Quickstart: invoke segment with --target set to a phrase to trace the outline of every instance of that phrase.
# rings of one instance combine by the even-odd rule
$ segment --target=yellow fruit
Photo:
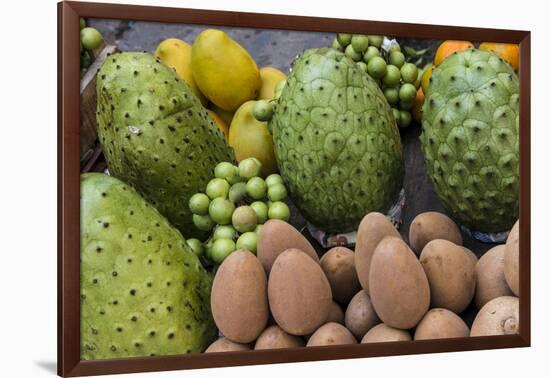
[[[222,132],[226,139],[229,137],[229,127],[227,123],[219,116],[213,111],[208,109],[208,112],[211,117],[214,121],[219,130]]]
[[[187,83],[200,100],[204,106],[206,103],[206,99],[199,89],[192,77],[191,58],[191,46],[185,42],[176,38],[170,38],[161,42],[156,49],[155,55],[165,64],[170,67],[174,68],[178,76]]]
[[[424,71],[421,82],[421,86],[424,94],[427,90],[429,86],[429,80],[432,74],[433,68],[434,67],[433,64],[430,64]]]
[[[254,60],[246,50],[221,30],[207,29],[200,33],[195,40],[192,47],[192,68],[193,78],[202,92],[208,99],[219,107],[227,111],[236,110],[242,103],[257,98],[261,85],[261,81],[258,68]]]
[[[277,69],[272,67],[262,67],[259,72],[260,72],[261,82],[262,82],[258,98],[259,99],[271,100],[274,96],[274,91],[275,87],[281,80],[285,80],[287,77],[286,75]]]
[[[230,125],[232,121],[233,117],[235,113],[234,111],[227,111],[220,108],[211,102],[208,106],[208,108],[218,115],[227,125]]]
[[[491,51],[496,54],[511,65],[514,70],[517,70],[519,66],[519,45],[515,44],[500,43],[486,42],[482,42],[479,47],[480,50]]]
[[[437,50],[434,59],[434,63],[436,67],[443,62],[445,58],[454,53],[460,51],[465,50],[469,48],[473,48],[475,46],[470,42],[466,41],[454,40],[446,40],[439,46]]]
[[[261,161],[262,165],[262,174],[266,176],[277,171],[277,167],[274,154],[272,137],[268,130],[267,123],[256,120],[252,113],[254,105],[257,101],[248,101],[241,105],[235,114],[229,130],[229,144],[234,150],[237,162],[250,157],[255,157]]]

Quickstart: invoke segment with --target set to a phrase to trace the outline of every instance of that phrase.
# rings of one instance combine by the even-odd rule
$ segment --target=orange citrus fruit
[[[429,85],[429,80],[432,74],[433,68],[434,67],[433,64],[431,64],[427,67],[426,67],[422,76],[421,83],[421,87],[423,91],[423,93],[426,93]]]
[[[424,103],[425,97],[424,93],[422,88],[419,88],[416,93],[416,95],[413,106],[412,112],[413,118],[417,123],[421,123],[422,121],[422,108]]]
[[[484,42],[480,44],[479,49],[482,50],[494,52],[496,54],[511,65],[514,70],[517,70],[519,66],[519,45],[515,44],[499,43],[488,42]]]
[[[211,117],[214,121],[219,130],[223,133],[224,137],[227,139],[229,135],[229,127],[225,121],[213,111],[207,109],[208,112]]]
[[[440,45],[437,50],[434,59],[434,63],[436,67],[443,62],[447,57],[456,52],[468,49],[468,48],[472,48],[475,46],[470,42],[466,41],[452,40],[447,40]]]

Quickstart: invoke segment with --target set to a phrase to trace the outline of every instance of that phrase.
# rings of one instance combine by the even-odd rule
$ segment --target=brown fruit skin
[[[370,273],[370,296],[374,309],[381,320],[389,326],[401,329],[409,329],[415,327],[429,309],[430,299],[430,292],[428,280],[425,273],[415,255],[401,238],[388,236],[379,243],[372,258]]]
[[[268,295],[271,312],[278,325],[288,333],[295,335],[309,335],[327,320],[332,302],[332,295],[330,285],[318,263],[305,253],[296,249],[289,249],[279,255],[272,267],[268,282]]]
[[[334,300],[345,306],[351,299],[361,288],[355,267],[355,256],[353,251],[344,247],[334,247],[325,253],[320,260],[320,264],[330,284]]]
[[[409,233],[409,242],[411,247],[416,254],[420,254],[426,244],[432,240],[438,239],[442,239],[450,241],[458,245],[462,245],[463,241],[461,233],[459,228],[454,221],[444,214],[431,211],[433,212],[425,212],[418,215],[414,218],[410,226]]]
[[[356,340],[350,331],[339,323],[330,322],[326,323],[318,329],[312,334],[307,343],[307,347],[318,346],[336,345],[353,344],[357,344]]]
[[[348,306],[345,313],[345,326],[354,336],[358,341],[374,326],[381,322],[373,307],[369,295],[363,290],[361,290],[353,297]]]
[[[300,337],[293,335],[288,334],[277,325],[272,325],[267,328],[261,333],[256,342],[254,348],[255,350],[272,349],[288,348],[303,347],[305,344],[304,340]]]
[[[384,323],[380,323],[369,330],[364,336],[361,341],[362,344],[370,343],[383,342],[408,341],[412,340],[411,339],[411,334],[406,330],[398,329],[388,326]]]
[[[264,267],[265,271],[269,274],[273,264],[279,255],[286,250],[291,248],[295,248],[304,252],[318,263],[319,259],[315,250],[306,238],[296,229],[289,224],[283,221],[275,219],[271,219],[264,223],[259,234],[257,244],[257,254],[258,258]]]
[[[446,309],[435,308],[430,310],[429,310],[417,326],[414,335],[414,340],[422,340],[444,338],[469,337],[470,330],[462,319],[454,313]]]
[[[514,225],[508,237],[506,244],[506,251],[504,261],[504,272],[506,281],[508,285],[512,291],[516,296],[519,296],[519,224],[519,219]]]
[[[242,250],[238,250],[231,253],[220,266],[214,278],[211,295],[211,305],[213,318],[217,326],[226,338],[237,343],[248,343],[254,341],[266,326],[269,315],[269,310],[267,298],[267,280],[264,269],[256,257],[252,253]]]
[[[471,328],[470,337],[478,336],[501,335],[513,334],[518,333],[519,327],[519,298],[511,296],[504,296],[493,299],[483,306],[478,313],[475,318]]]
[[[475,265],[472,258],[463,247],[442,239],[437,239],[429,242],[424,248],[420,256],[420,261],[428,279],[431,295],[431,307],[438,308],[445,308],[457,314],[465,310],[471,302],[475,293],[476,282],[475,275]]]
[[[371,212],[362,219],[358,228],[355,250],[355,264],[359,281],[362,288],[369,294],[369,276],[372,257],[376,247],[383,238],[387,236],[402,237],[385,215],[377,212]]]
[[[332,302],[330,308],[328,318],[327,316],[326,322],[334,322],[339,323],[343,325],[345,324],[345,316],[339,304],[333,301]]]
[[[506,282],[504,274],[504,261],[506,245],[498,245],[487,251],[479,260],[476,265],[476,282],[475,303],[478,309],[482,308],[486,303],[495,298],[503,296],[511,296],[513,293]]]
[[[206,349],[204,353],[230,352],[233,351],[246,351],[252,349],[248,345],[244,344],[236,343],[224,337],[221,337],[214,342]]]

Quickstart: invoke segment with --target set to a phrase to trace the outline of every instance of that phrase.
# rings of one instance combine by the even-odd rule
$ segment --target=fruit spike
[[[98,73],[97,86],[98,101],[97,108],[98,134],[111,174],[129,183],[177,227],[184,236],[205,236],[193,224],[191,212],[188,207],[188,202],[192,194],[204,189],[209,179],[213,177],[215,165],[220,161],[232,161],[233,153],[226,140],[188,86],[178,78],[174,71],[147,53],[124,52],[109,56]]]
[[[519,91],[518,78],[509,65],[492,53],[473,49],[454,53],[432,72],[423,109],[423,132],[420,139],[426,162],[428,173],[434,184],[437,193],[450,214],[459,222],[474,231],[497,232],[509,230],[518,217],[519,203],[518,199],[519,187]]]

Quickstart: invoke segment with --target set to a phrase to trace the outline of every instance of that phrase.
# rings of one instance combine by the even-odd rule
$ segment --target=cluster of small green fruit
[[[87,27],[84,19],[80,17],[80,62],[81,76],[85,73],[92,63],[93,59],[92,51],[100,46],[103,42],[103,38],[100,32],[96,29],[92,27]]]
[[[410,125],[412,118],[411,111],[413,107],[417,89],[421,86],[422,71],[413,63],[408,62],[405,55],[397,44],[392,44],[387,51],[381,48],[384,38],[383,36],[371,36],[354,34],[338,33],[333,42],[332,47],[343,52],[354,61],[378,83],[393,110],[394,117],[398,125],[404,128]]]
[[[202,256],[219,265],[232,251],[243,249],[256,253],[257,236],[263,224],[269,219],[278,219],[288,222],[290,218],[290,210],[284,201],[287,195],[287,191],[279,174],[271,174],[264,180],[261,176],[261,162],[255,158],[248,158],[241,161],[238,167],[228,162],[222,162],[217,165],[214,172],[215,177],[207,185],[204,193],[196,193],[189,199],[189,207],[193,214],[193,221],[197,228],[204,231],[213,231],[211,236],[204,245],[197,239],[187,239],[188,244],[197,255]]]

